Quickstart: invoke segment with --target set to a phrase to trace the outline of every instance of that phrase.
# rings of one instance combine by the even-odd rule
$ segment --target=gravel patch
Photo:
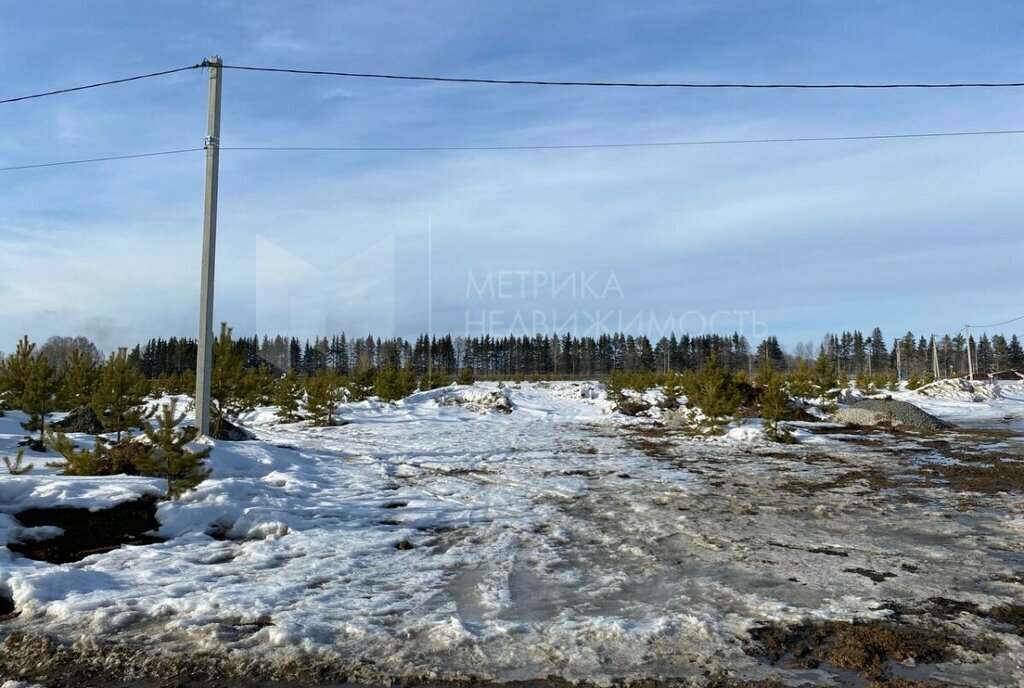
[[[865,426],[887,425],[888,426],[927,430],[939,430],[956,428],[953,424],[936,417],[907,402],[888,399],[868,399],[857,402],[851,406],[835,413],[830,420],[844,425]]]

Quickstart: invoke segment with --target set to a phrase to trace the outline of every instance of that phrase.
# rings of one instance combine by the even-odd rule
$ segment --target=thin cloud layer
[[[216,316],[244,332],[287,332],[303,338],[335,331],[409,336],[425,330],[461,332],[478,311],[572,312],[582,306],[563,294],[510,299],[466,294],[467,278],[501,272],[616,275],[622,292],[600,306],[623,312],[754,311],[772,332],[791,344],[835,329],[881,325],[886,329],[944,332],[968,319],[990,321],[1017,314],[1021,286],[1008,267],[1024,253],[1018,240],[1024,137],[581,151],[414,153],[223,153]],[[720,80],[882,81],[1010,78],[1023,50],[1007,30],[1016,5],[982,19],[966,8],[810,7],[790,13],[766,12],[759,3],[706,3],[679,9],[645,3],[598,11],[580,6],[385,3],[356,7],[311,2],[298,10],[260,3],[150,4],[130,16],[65,4],[16,7],[0,32],[1,92],[6,95],[184,64],[218,52],[231,63],[471,76]],[[227,72],[225,76],[224,145],[512,145],[836,135],[1014,128],[1024,95],[1011,91],[806,93],[662,92],[409,84]],[[90,334],[106,349],[154,336],[191,335],[195,327],[202,198],[202,153],[164,158],[3,174],[0,178],[0,348],[10,348],[19,335]],[[0,166],[201,145],[205,124],[205,77],[191,71],[168,78],[0,108]],[[31,36],[42,25],[75,59],[55,62]]]

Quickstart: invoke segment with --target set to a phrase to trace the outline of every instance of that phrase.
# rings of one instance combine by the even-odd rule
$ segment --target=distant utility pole
[[[971,340],[970,327],[965,325],[966,336],[967,335],[966,341],[967,361],[968,365],[969,379],[973,381],[974,372],[971,351]]]
[[[222,59],[216,56],[204,61],[209,70],[208,132],[205,141],[206,159],[205,201],[200,292],[200,306],[196,382],[196,425],[201,435],[210,435],[212,358],[214,285],[218,188],[222,77]]]
[[[933,334],[931,338],[932,350],[932,360],[933,376],[936,381],[940,378],[940,373],[938,359],[936,339]]]

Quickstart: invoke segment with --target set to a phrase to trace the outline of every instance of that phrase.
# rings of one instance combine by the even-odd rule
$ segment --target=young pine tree
[[[0,393],[10,406],[20,408],[22,404],[22,398],[35,356],[36,345],[25,336],[18,343],[15,352],[6,357],[0,366]]]
[[[780,430],[779,422],[792,417],[792,408],[784,380],[769,364],[765,366],[759,374],[759,378],[763,386],[761,392],[761,414],[768,439],[785,443],[792,443],[794,439],[792,433],[787,429]]]
[[[665,407],[671,409],[678,406],[680,398],[685,396],[685,386],[683,383],[683,376],[674,372],[670,372],[665,375],[663,387],[665,398]]]
[[[174,499],[184,492],[195,487],[209,476],[210,472],[204,464],[212,448],[206,447],[196,452],[187,446],[196,439],[198,431],[194,426],[180,427],[185,414],[178,415],[176,411],[176,400],[163,406],[158,416],[158,423],[155,428],[147,424],[143,429],[152,449],[135,460],[136,467],[142,475],[163,477],[167,481],[166,499]]]
[[[211,379],[212,415],[212,426],[211,431],[214,436],[220,436],[223,421],[230,415],[235,415],[247,409],[247,400],[253,399],[250,388],[254,379],[247,376],[245,368],[246,356],[235,344],[232,338],[232,329],[225,323],[221,323],[221,331],[213,347],[213,366]]]
[[[789,390],[794,397],[798,398],[807,399],[813,397],[815,393],[815,386],[812,378],[812,374],[803,358],[796,362],[794,369],[789,373],[788,380]]]
[[[47,463],[50,467],[60,468],[63,475],[84,476],[108,475],[112,473],[107,455],[108,447],[106,441],[101,437],[96,437],[93,449],[78,449],[74,442],[63,433],[49,430],[46,437],[46,446],[63,457],[65,463]]]
[[[837,377],[835,362],[822,348],[812,370],[812,382],[815,395],[825,401],[826,405],[830,405],[838,396],[840,384]]]
[[[93,392],[91,405],[105,431],[116,433],[116,441],[120,443],[123,433],[142,426],[144,417],[142,406],[148,391],[148,384],[140,370],[129,360],[126,349],[121,349],[116,353],[112,353],[106,363],[101,367]]]
[[[734,415],[739,407],[741,399],[739,390],[732,375],[720,362],[716,354],[712,353],[697,375],[689,379],[689,388],[686,394],[692,402],[697,405],[708,418],[712,428],[718,430],[725,418]]]
[[[378,372],[374,381],[374,394],[383,401],[393,402],[404,398],[415,392],[416,382],[412,371],[406,368],[399,370],[389,365],[385,367]]]
[[[45,419],[47,414],[55,410],[59,385],[59,381],[54,370],[45,356],[35,355],[31,361],[21,398],[21,408],[30,418],[23,426],[27,431],[39,433],[39,440],[33,447],[41,452],[44,448]]]
[[[350,394],[353,401],[360,401],[365,399],[374,394],[375,382],[378,371],[367,360],[363,359],[358,362],[353,371],[351,383],[349,387]]]
[[[334,412],[336,408],[345,398],[345,392],[344,379],[333,369],[322,368],[306,380],[306,390],[307,396],[306,409],[316,426],[330,426],[334,424]]]
[[[99,372],[94,357],[75,348],[65,361],[61,370],[61,386],[58,398],[60,408],[66,410],[73,409],[90,403]]]
[[[456,382],[459,385],[471,385],[475,383],[475,372],[472,367],[466,366],[461,369],[457,375]]]
[[[276,392],[276,381],[266,365],[248,369],[245,374],[242,403],[243,411],[253,411],[256,407],[273,404],[274,397]]]
[[[857,374],[855,384],[858,390],[863,393],[868,394],[875,392],[874,379],[863,370]]]
[[[276,381],[273,401],[278,408],[276,416],[283,423],[293,423],[301,420],[302,416],[299,412],[300,403],[303,393],[302,383],[295,371],[291,370]]]
[[[10,475],[23,475],[29,473],[34,467],[33,463],[24,464],[24,448],[19,447],[13,460],[7,456],[3,456],[3,461]]]

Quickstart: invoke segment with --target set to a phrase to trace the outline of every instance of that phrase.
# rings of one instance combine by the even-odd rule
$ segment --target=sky
[[[624,331],[649,335],[740,331],[754,341],[770,333],[788,347],[833,331],[880,326],[887,336],[952,332],[966,324],[997,323],[1023,314],[1024,135],[903,140],[527,151],[395,152],[222,152],[214,318],[245,334],[414,336],[425,331],[461,335]],[[687,2],[344,2],[187,1],[22,3],[0,0],[0,99],[198,63],[217,53],[229,64],[360,72],[551,80],[806,82],[1024,81],[1021,2],[877,2],[694,0]],[[512,146],[837,136],[1024,128],[1024,89],[860,91],[644,90],[465,85],[224,71],[222,146]],[[19,336],[86,335],[106,350],[160,336],[196,336],[205,154],[194,153],[0,173],[0,350],[11,351]],[[194,70],[126,84],[0,106],[0,167],[203,146],[209,76]],[[1023,321],[994,330],[1024,333]]]

